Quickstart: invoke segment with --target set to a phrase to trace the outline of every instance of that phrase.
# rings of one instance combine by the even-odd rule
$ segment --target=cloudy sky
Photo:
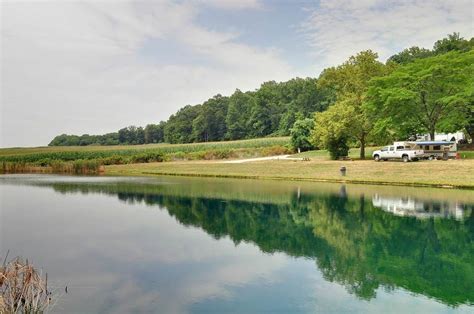
[[[14,1],[0,0],[1,20],[0,27],[0,104],[1,124],[0,147],[45,145],[57,134],[98,134],[115,131],[127,125],[144,125],[165,120],[180,107],[189,104],[197,104],[218,93],[229,95],[236,89],[253,90],[266,80],[282,81],[298,76],[317,76],[324,67],[341,63],[349,56],[361,50],[370,49],[377,51],[383,61],[395,52],[413,45],[431,48],[434,41],[456,31],[464,37],[472,37],[474,32],[474,0],[392,0],[319,0],[231,0],[81,1]]]

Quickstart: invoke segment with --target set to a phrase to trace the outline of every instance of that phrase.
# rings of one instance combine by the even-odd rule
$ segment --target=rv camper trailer
[[[456,142],[442,141],[416,141],[414,142],[405,142],[404,141],[405,145],[410,145],[411,149],[422,150],[424,151],[424,157],[427,159],[431,159],[456,158],[457,154],[457,146]]]

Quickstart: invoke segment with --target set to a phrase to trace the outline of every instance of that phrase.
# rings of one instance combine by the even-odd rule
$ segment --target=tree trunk
[[[430,140],[433,141],[435,140],[435,130],[434,128],[430,130]]]
[[[360,159],[363,160],[365,159],[365,134],[360,140]]]

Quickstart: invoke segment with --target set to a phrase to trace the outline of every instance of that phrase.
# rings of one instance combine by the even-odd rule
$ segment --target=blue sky
[[[473,6],[471,0],[397,0],[393,1],[371,0],[322,0],[318,1],[262,0],[233,0],[79,1],[5,1],[0,2],[1,66],[1,127],[0,146],[29,146],[46,145],[56,134],[97,134],[114,131],[124,126],[157,123],[187,104],[198,104],[218,93],[229,96],[235,89],[252,90],[267,80],[283,81],[298,76],[317,76],[324,67],[340,64],[350,56],[362,50],[371,49],[378,52],[382,61],[403,48],[415,45],[431,48],[434,41],[455,31],[466,37],[473,37]]]

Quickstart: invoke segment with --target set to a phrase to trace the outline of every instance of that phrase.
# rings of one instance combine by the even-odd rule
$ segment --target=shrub
[[[349,148],[348,144],[347,143],[348,141],[346,137],[342,136],[341,137],[335,138],[336,137],[331,137],[328,141],[327,145],[328,147],[327,148],[330,154],[330,158],[334,160],[341,158],[339,157],[344,157],[348,156]]]

